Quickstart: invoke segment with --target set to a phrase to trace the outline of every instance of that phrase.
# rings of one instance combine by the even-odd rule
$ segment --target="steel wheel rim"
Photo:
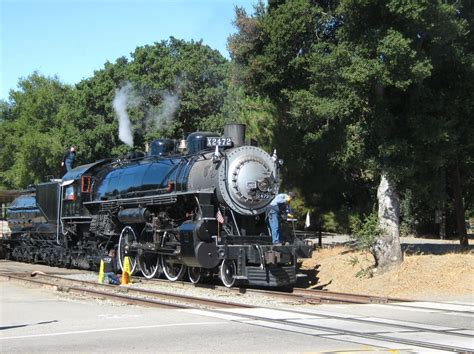
[[[201,268],[199,267],[188,267],[188,276],[191,283],[196,284],[201,280]]]
[[[161,258],[162,269],[164,274],[167,279],[171,281],[175,281],[180,280],[184,276],[186,269],[185,264],[173,263],[173,257],[169,256],[164,256],[164,254]],[[162,238],[162,248],[165,244],[173,235],[165,231]]]
[[[123,228],[120,236],[118,248],[118,260],[120,269],[123,271],[123,263],[125,256],[125,249],[134,241],[136,241],[136,236],[134,231],[132,227],[128,226]],[[136,257],[128,256],[130,263],[130,274],[134,274],[136,270],[137,266],[137,262]]]
[[[137,260],[138,262],[138,266],[143,276],[147,279],[151,279],[156,277],[160,275],[161,271],[160,260],[160,256],[156,254],[148,252],[149,253],[143,253],[139,255]],[[140,237],[140,242],[153,242],[153,233],[149,228],[145,227],[142,231]]]
[[[230,260],[223,260],[220,267],[220,275],[223,285],[229,288],[233,286],[235,283],[235,278],[233,277],[236,273],[236,266],[234,261]]]
[[[158,255],[149,253],[144,253],[138,257],[138,265],[141,272],[143,276],[147,279],[151,279],[159,276],[160,272],[160,257]]]

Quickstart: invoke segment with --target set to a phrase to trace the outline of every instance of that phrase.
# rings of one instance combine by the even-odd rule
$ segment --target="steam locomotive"
[[[283,245],[273,245],[265,219],[265,209],[279,190],[279,161],[275,153],[271,156],[259,147],[245,144],[245,125],[229,124],[224,127],[224,136],[207,132],[193,132],[186,139],[186,152],[177,152],[175,141],[168,138],[151,142],[148,153],[133,154],[121,159],[106,159],[74,168],[61,179],[39,184],[36,189],[16,199],[8,210],[8,221],[13,233],[7,243],[13,258],[21,261],[46,263],[50,265],[88,269],[97,268],[101,257],[110,249],[116,246],[119,266],[123,268],[124,258],[129,257],[132,273],[140,272],[147,279],[163,275],[171,281],[178,281],[187,273],[191,282],[197,283],[206,275],[218,275],[225,286],[232,287],[237,283],[261,286],[291,286],[296,282],[298,258],[311,257],[312,247],[301,240],[287,226]]]

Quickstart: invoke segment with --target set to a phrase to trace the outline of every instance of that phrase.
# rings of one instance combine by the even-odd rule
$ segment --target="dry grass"
[[[472,296],[474,302],[474,255],[470,254],[451,253],[442,255],[406,255],[403,263],[398,267],[384,274],[379,275],[375,273],[374,277],[360,276],[360,270],[369,268],[373,263],[373,256],[353,251],[342,246],[315,251],[312,258],[304,261],[302,268],[310,271],[315,269],[317,278],[311,287],[323,288],[327,290],[345,292],[413,299],[437,299],[462,298]]]

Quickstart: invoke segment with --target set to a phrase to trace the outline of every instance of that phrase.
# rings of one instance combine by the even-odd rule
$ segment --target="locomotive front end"
[[[241,146],[232,149],[225,154],[219,168],[219,175],[217,193],[218,197],[223,201],[232,209],[243,215],[254,215],[262,213],[278,191],[279,185],[276,162],[270,155],[260,148],[253,146]]]
[[[211,189],[215,190],[218,201],[240,215],[248,216],[261,214],[277,193],[279,188],[278,165],[276,156],[271,156],[260,147],[249,145],[244,145],[245,126],[240,124],[231,124],[224,127],[224,138],[213,136],[206,136],[202,133],[193,137],[201,140],[208,150],[201,155],[205,158],[195,161],[189,173],[187,190],[198,190]],[[216,148],[212,153],[209,148]]]

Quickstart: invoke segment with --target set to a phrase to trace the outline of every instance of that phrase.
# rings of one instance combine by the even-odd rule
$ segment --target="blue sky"
[[[236,30],[232,24],[235,6],[241,6],[251,13],[256,0],[87,0],[0,0],[0,91],[0,99],[7,99],[9,91],[16,88],[19,78],[26,77],[35,71],[47,76],[57,76],[64,83],[73,84],[93,75],[94,70],[101,69],[107,60],[113,62],[120,56],[128,56],[138,46],[166,40],[171,36],[187,40],[200,40],[229,58],[226,46],[227,37]]]

